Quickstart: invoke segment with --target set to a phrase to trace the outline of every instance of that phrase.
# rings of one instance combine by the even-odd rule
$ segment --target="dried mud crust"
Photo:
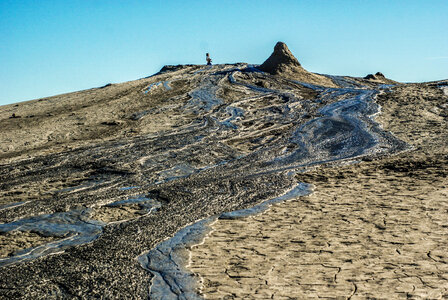
[[[117,222],[132,219],[138,216],[142,216],[142,211],[138,205],[132,205],[128,207],[111,207],[103,206],[95,210],[92,215],[92,219],[99,220],[106,223],[113,222]]]
[[[213,230],[200,245],[193,246],[189,268],[196,273],[201,282],[201,292],[206,298],[215,299],[230,298],[295,299],[320,297],[361,299],[368,298],[437,298],[448,297],[448,221],[447,217],[448,203],[447,98],[439,89],[422,84],[396,86],[391,93],[385,93],[377,100],[382,106],[382,114],[377,118],[386,130],[390,130],[398,137],[413,145],[415,149],[394,156],[340,167],[322,166],[303,174],[296,175],[297,180],[314,184],[314,194],[285,203],[276,205],[262,215],[238,220],[220,220],[212,225]]]
[[[0,257],[4,257],[13,255],[19,250],[37,246],[46,243],[53,241],[56,238],[52,237],[47,237],[31,232],[24,232],[26,233],[14,231],[9,233],[0,233]]]

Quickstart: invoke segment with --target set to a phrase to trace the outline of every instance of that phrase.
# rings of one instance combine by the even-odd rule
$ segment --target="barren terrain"
[[[447,297],[447,189],[447,134],[448,98],[445,81],[417,84],[399,84],[381,76],[371,79],[315,74],[304,69],[281,42],[273,53],[274,61],[266,71],[245,63],[209,66],[189,65],[167,66],[155,75],[133,81],[0,107],[0,299],[135,298],[294,298],[314,297],[429,298]]]
[[[253,217],[235,220],[219,220],[211,226],[213,230],[200,245],[194,246],[191,254],[190,269],[201,277],[201,292],[211,299],[226,298],[294,299],[315,298],[380,298],[385,299],[408,298],[423,298],[440,299],[448,296],[448,248],[447,244],[448,228],[448,141],[446,102],[439,90],[423,85],[410,85],[395,88],[392,93],[383,95],[379,101],[384,109],[377,119],[383,126],[414,146],[414,149],[386,158],[336,168],[321,166],[306,173],[297,175],[297,179],[314,185],[314,193],[285,203],[277,204],[264,213]]]

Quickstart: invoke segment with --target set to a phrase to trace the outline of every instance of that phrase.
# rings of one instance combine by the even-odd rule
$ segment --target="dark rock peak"
[[[271,55],[259,68],[261,70],[273,74],[277,74],[285,68],[297,67],[301,67],[300,63],[294,56],[288,48],[286,44],[282,42],[278,42],[274,47],[274,51]]]
[[[368,75],[364,77],[364,79],[371,80],[377,80],[386,79],[383,73],[379,72],[378,72],[376,73],[374,74],[376,75],[370,74],[368,74]]]

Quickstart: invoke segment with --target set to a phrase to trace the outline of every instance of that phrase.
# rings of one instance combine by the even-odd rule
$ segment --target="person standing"
[[[210,57],[209,53],[206,53],[206,57],[207,65],[212,65],[212,59]]]

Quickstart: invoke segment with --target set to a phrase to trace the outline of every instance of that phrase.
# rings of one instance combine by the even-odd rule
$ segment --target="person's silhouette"
[[[210,57],[209,53],[206,53],[206,57],[207,65],[212,65],[212,59]]]

